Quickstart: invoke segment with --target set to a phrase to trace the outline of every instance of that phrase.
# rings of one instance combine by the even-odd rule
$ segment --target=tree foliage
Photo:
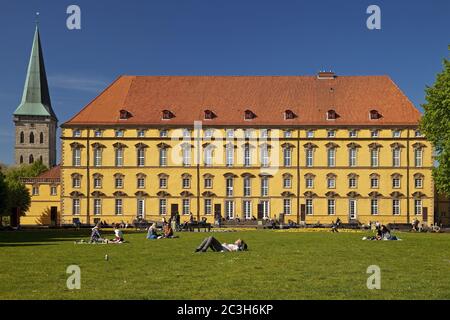
[[[437,75],[434,85],[426,88],[426,102],[423,106],[425,111],[421,121],[421,129],[429,141],[434,145],[436,160],[438,164],[433,170],[433,177],[435,182],[436,190],[439,192],[450,196],[450,60],[445,59],[443,63],[444,70]]]
[[[40,161],[37,161],[29,165],[23,165],[16,167],[12,167],[4,169],[5,174],[1,173],[0,175],[0,215],[10,215],[13,209],[19,209],[22,216],[29,209],[31,202],[30,194],[25,185],[21,182],[21,178],[35,177],[46,171],[47,167]],[[1,195],[1,192],[4,192],[4,196]]]

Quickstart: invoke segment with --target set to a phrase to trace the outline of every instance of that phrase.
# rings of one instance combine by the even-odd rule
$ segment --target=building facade
[[[417,129],[420,114],[390,78],[385,76],[337,76],[330,72],[322,72],[315,76],[275,77],[202,77],[148,77],[122,76],[76,115],[62,126],[61,191],[61,224],[82,223],[133,221],[137,216],[154,221],[179,213],[184,221],[192,214],[196,219],[207,218],[211,223],[218,215],[232,219],[273,218],[309,223],[329,223],[339,217],[344,222],[409,223],[415,218],[430,224],[434,222],[434,193],[431,172],[433,164],[431,145]]]
[[[37,25],[36,28],[32,48],[21,102],[14,113],[15,135],[15,165],[34,163],[33,162],[38,160],[42,161],[46,166],[50,168],[56,165],[56,150],[57,118],[52,108],[48,86],[39,32]]]

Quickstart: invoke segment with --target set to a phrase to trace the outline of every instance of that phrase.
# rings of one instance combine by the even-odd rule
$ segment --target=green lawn
[[[230,253],[193,253],[194,249],[207,233],[180,233],[180,238],[168,240],[146,240],[144,233],[125,232],[127,243],[120,245],[75,245],[74,240],[89,236],[89,230],[79,232],[57,230],[49,231],[0,232],[0,299],[337,299],[450,299],[450,234],[430,234],[396,233],[404,241],[361,241],[365,233],[358,232],[333,234],[326,232],[245,231],[213,234],[222,242],[231,242],[240,236],[248,242],[250,251],[246,252]],[[66,267],[73,264],[79,265],[81,269],[81,290],[67,290],[66,285]],[[381,290],[367,290],[366,283],[368,275],[366,271],[369,265],[378,265],[381,269]],[[105,254],[109,255],[109,260],[105,261]]]

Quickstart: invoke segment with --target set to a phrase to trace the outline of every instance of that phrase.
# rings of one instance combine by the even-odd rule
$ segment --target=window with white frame
[[[328,167],[335,167],[336,161],[336,149],[334,148],[328,148],[327,151],[327,163]]]
[[[97,137],[102,137],[102,130],[98,129],[94,131],[94,137],[99,138]]]
[[[159,132],[159,136],[163,138],[168,137],[168,130],[166,129],[161,129]]]
[[[314,162],[314,152],[313,148],[310,148],[306,149],[306,166],[308,167],[312,167]]]
[[[146,131],[144,129],[141,129],[137,130],[137,136],[140,137],[145,137],[145,135]]]
[[[182,150],[183,166],[190,166],[191,162],[191,147],[190,145],[187,145],[183,146]]]
[[[284,130],[283,133],[284,138],[291,138],[292,136],[292,131],[290,130]]]
[[[191,133],[189,129],[183,129],[182,132],[182,136],[185,138],[189,138],[191,135]]]
[[[306,201],[306,215],[313,215],[313,199],[311,198],[307,198]]]
[[[336,201],[335,199],[327,199],[327,203],[328,215],[335,215]]]
[[[247,219],[251,219],[252,215],[252,202],[249,200],[244,200],[243,203],[244,218]]]
[[[137,188],[140,189],[144,189],[145,187],[145,177],[141,176],[140,175],[137,179]]]
[[[189,189],[191,186],[191,178],[187,176],[186,176],[182,178],[182,188],[185,189]]]
[[[55,186],[51,186],[50,191],[50,195],[52,196],[56,196],[57,194],[57,187]]]
[[[286,167],[291,167],[292,163],[292,148],[288,147],[284,147],[286,148],[283,148],[283,165]]]
[[[414,211],[415,215],[422,215],[423,212],[422,207],[422,200],[420,199],[415,199],[414,202]]]
[[[371,185],[371,188],[379,188],[379,178],[377,177],[371,177],[370,181]]]
[[[333,176],[329,176],[331,177],[327,177],[327,188],[332,189],[334,189],[336,186],[336,178]]]
[[[288,189],[292,188],[292,177],[289,175],[285,175],[283,178],[283,187],[284,189]]]
[[[249,144],[245,144],[247,145],[244,145],[244,166],[248,167],[251,166],[251,149]]]
[[[234,129],[227,129],[226,132],[226,137],[229,138],[234,138]]]
[[[415,177],[414,181],[415,187],[416,189],[420,189],[423,188],[423,177],[421,176],[417,176],[419,177]]]
[[[159,180],[159,188],[162,189],[166,189],[168,187],[167,180],[168,180],[167,177],[160,177]]]
[[[81,210],[80,209],[80,200],[79,198],[75,198],[73,199],[72,200],[72,211],[73,215],[80,215]]]
[[[393,215],[400,215],[401,211],[400,213],[400,200],[398,199],[393,199],[392,202],[392,211]]]
[[[327,133],[327,137],[330,138],[334,138],[336,135],[336,131],[334,130],[328,130]]]
[[[401,130],[393,130],[392,132],[392,136],[395,138],[400,138],[401,134]]]
[[[396,189],[400,188],[401,184],[400,177],[398,176],[394,176],[392,179],[392,188]]]
[[[253,134],[253,130],[251,129],[245,129],[244,132],[244,136],[246,139],[250,139],[251,138]]]
[[[266,145],[264,145],[260,147],[261,159],[261,166],[264,167],[268,167],[269,165],[269,153],[268,146]]]
[[[352,147],[354,148],[349,148],[349,165],[350,167],[354,167],[357,166],[357,148],[356,148]]]
[[[123,199],[119,198],[116,198],[115,201],[115,215],[123,215]]]
[[[227,177],[226,180],[226,196],[230,196],[229,197],[233,196],[233,182],[234,182],[232,177]]]
[[[97,167],[101,166],[102,164],[102,148],[96,147],[93,149],[94,155],[94,166]]]
[[[159,215],[166,215],[167,213],[167,199],[163,198],[160,198],[159,201]]]
[[[371,201],[371,215],[378,215],[379,211],[378,199],[374,198],[372,198]]]
[[[115,133],[115,137],[123,137],[124,135],[124,130],[116,130]]]
[[[247,197],[251,196],[251,181],[250,177],[246,176],[245,178],[244,176],[243,185],[244,185],[243,194],[246,198]]]
[[[392,150],[393,167],[400,167],[400,148],[398,147],[394,147]]]
[[[371,167],[378,167],[379,163],[379,150],[378,148],[374,148],[370,150],[371,158]]]
[[[269,181],[268,177],[262,177],[261,180],[261,196],[263,196],[264,197],[269,195]]]
[[[101,189],[102,187],[102,177],[98,175],[94,175],[94,188],[97,189]]]
[[[204,150],[204,162],[205,166],[212,166],[213,164],[213,150],[212,146],[207,146]]]
[[[356,138],[357,136],[357,130],[356,130],[352,129],[354,130],[349,130],[349,137],[352,138]]]
[[[415,167],[422,167],[423,153],[423,149],[421,148],[415,148],[414,151],[414,159]]]
[[[314,138],[314,131],[312,130],[308,130],[306,133],[307,138]]]
[[[115,188],[118,189],[122,189],[123,187],[123,176],[119,176],[121,175],[115,177]]]
[[[353,220],[357,218],[357,200],[355,199],[349,199],[349,217],[352,221]]]
[[[423,136],[420,130],[415,130],[415,137],[422,137]]]
[[[371,130],[371,136],[372,138],[376,138],[379,137],[379,130]]]
[[[124,162],[124,149],[121,147],[119,147],[115,149],[115,166],[117,167],[119,167],[123,166]]]
[[[292,212],[292,202],[291,198],[287,198],[283,199],[283,214],[286,215],[290,215]]]
[[[261,138],[265,139],[269,138],[269,136],[270,130],[268,129],[262,129],[261,128],[260,133]]]
[[[71,151],[73,152],[72,159],[73,166],[81,166],[81,148],[77,147],[76,147]]]
[[[225,200],[225,211],[226,217],[230,218],[228,219],[233,219],[234,217],[234,201],[230,200]]]
[[[80,188],[81,186],[81,177],[77,174],[72,177],[72,187],[75,188]]]
[[[211,215],[212,213],[212,199],[208,198],[205,198],[204,201],[204,214],[207,215]]]
[[[209,189],[211,189],[213,186],[212,182],[212,178],[210,177],[206,177],[208,178],[204,178],[204,188]]]
[[[37,186],[33,186],[32,189],[32,195],[35,196],[39,195],[39,187]]]
[[[71,132],[73,132],[73,137],[81,137],[81,130],[77,129],[75,129]]]
[[[260,201],[262,213],[264,219],[269,218],[270,216],[270,201],[268,200],[262,200]]]
[[[94,215],[101,215],[102,211],[102,206],[101,199],[97,198],[95,198],[94,201]]]
[[[233,166],[234,162],[234,145],[232,144],[227,144],[226,147],[226,166],[229,167]]]
[[[204,132],[204,134],[205,138],[209,138],[208,139],[213,137],[214,130],[210,128],[208,130],[207,128]]]
[[[167,166],[167,148],[160,148],[159,151],[159,165],[162,166]]]
[[[141,167],[144,166],[145,166],[145,148],[141,147],[139,148],[137,148],[137,166]]]
[[[311,189],[314,188],[314,178],[312,177],[306,177],[306,187],[307,189]]]
[[[185,198],[183,199],[182,200],[182,214],[185,215],[189,215],[191,213],[190,206],[190,200],[189,198]]]
[[[348,181],[349,185],[349,188],[357,188],[357,178],[356,176],[353,176],[349,177]]]

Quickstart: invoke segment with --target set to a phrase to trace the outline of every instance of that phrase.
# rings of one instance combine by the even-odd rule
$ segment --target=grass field
[[[127,243],[120,245],[75,245],[74,240],[88,237],[88,230],[78,232],[56,230],[44,231],[0,232],[0,299],[450,299],[450,234],[428,234],[396,233],[404,241],[361,241],[362,237],[369,233],[355,232],[336,233],[320,232],[247,231],[223,233],[212,233],[222,242],[230,242],[240,237],[248,242],[250,251],[246,252],[228,253],[193,253],[194,249],[207,233],[180,233],[180,238],[168,240],[146,240],[144,233],[125,232]],[[73,264],[81,267],[81,290],[66,289],[66,267]],[[381,290],[368,290],[365,283],[370,275],[366,273],[368,265],[378,265],[381,269]],[[105,254],[109,255],[109,260],[105,261]]]

